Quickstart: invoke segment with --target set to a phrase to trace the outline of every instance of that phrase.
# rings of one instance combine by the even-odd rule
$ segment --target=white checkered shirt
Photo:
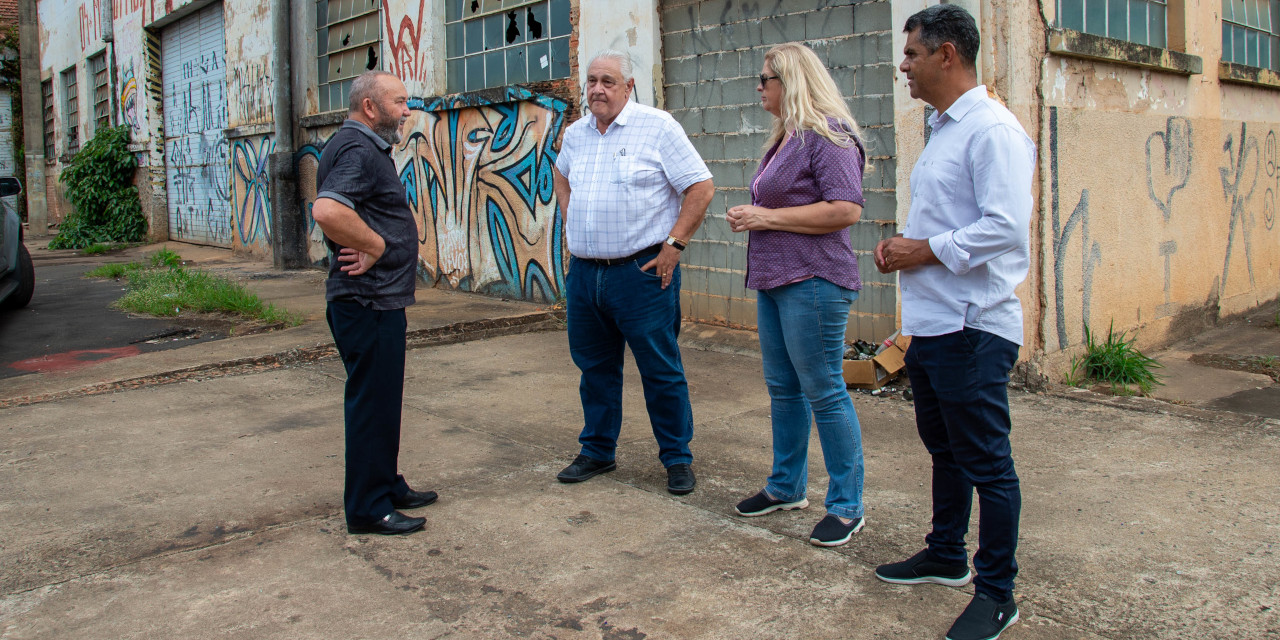
[[[627,256],[664,241],[678,218],[682,193],[691,185],[712,178],[711,174],[678,123],[667,112],[629,101],[603,135],[599,133],[595,116],[591,113],[574,123],[566,130],[555,166],[569,181],[571,193],[566,219],[566,231],[570,253],[578,257],[595,258],[617,258]]]

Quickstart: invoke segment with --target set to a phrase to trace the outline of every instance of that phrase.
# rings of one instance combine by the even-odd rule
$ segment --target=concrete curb
[[[334,358],[338,355],[336,347],[331,340],[311,346],[297,347],[275,353],[208,363],[135,377],[99,383],[61,391],[0,399],[0,409],[4,409],[61,400],[70,398],[105,394],[123,390],[194,380],[203,380],[228,376],[243,375]],[[493,319],[483,319],[409,331],[406,336],[408,349],[413,349],[543,331],[561,330],[564,326],[564,313],[561,309]]]

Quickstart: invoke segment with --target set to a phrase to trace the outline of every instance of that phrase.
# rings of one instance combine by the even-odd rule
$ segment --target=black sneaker
[[[674,495],[684,495],[690,493],[694,490],[696,483],[696,479],[690,464],[686,463],[678,463],[667,467],[668,481],[667,490]]]
[[[985,593],[978,593],[954,623],[946,636],[946,640],[996,640],[1002,632],[1018,620],[1019,616],[1018,609],[1012,597],[1003,603],[998,603]]]
[[[574,461],[556,476],[559,481],[565,483],[575,483],[584,481],[600,474],[616,470],[616,461],[598,460],[585,455],[579,454]]]
[[[907,560],[897,563],[881,565],[875,571],[876,577],[890,583],[907,585],[933,583],[954,587],[964,586],[971,581],[972,575],[967,564],[946,564],[928,560],[927,550],[923,550]]]
[[[865,522],[863,518],[855,518],[847,525],[837,516],[828,514],[815,526],[810,538],[811,543],[818,546],[829,547],[839,546],[849,542],[853,534],[857,532],[864,526]]]
[[[772,498],[766,491],[762,490],[756,494],[738,503],[734,509],[737,514],[746,517],[753,517],[762,516],[778,510],[789,510],[804,509],[809,506],[809,502],[804,498],[795,502],[788,502]]]

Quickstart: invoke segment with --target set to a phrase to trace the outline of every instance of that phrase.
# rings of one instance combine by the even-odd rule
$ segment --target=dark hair
[[[980,36],[974,19],[971,14],[961,7],[949,4],[938,4],[918,12],[908,18],[904,28],[904,33],[910,33],[918,29],[921,43],[933,54],[943,43],[952,42],[959,56],[968,66],[975,67],[980,41]]]

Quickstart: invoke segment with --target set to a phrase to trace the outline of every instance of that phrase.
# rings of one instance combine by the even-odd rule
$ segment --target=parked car
[[[22,225],[16,211],[1,199],[0,206],[3,210],[3,225],[0,225],[0,252],[0,309],[6,310],[22,308],[28,304],[34,292],[35,279],[32,259],[23,242]],[[22,190],[21,182],[16,177],[0,177],[0,198],[19,194]]]

